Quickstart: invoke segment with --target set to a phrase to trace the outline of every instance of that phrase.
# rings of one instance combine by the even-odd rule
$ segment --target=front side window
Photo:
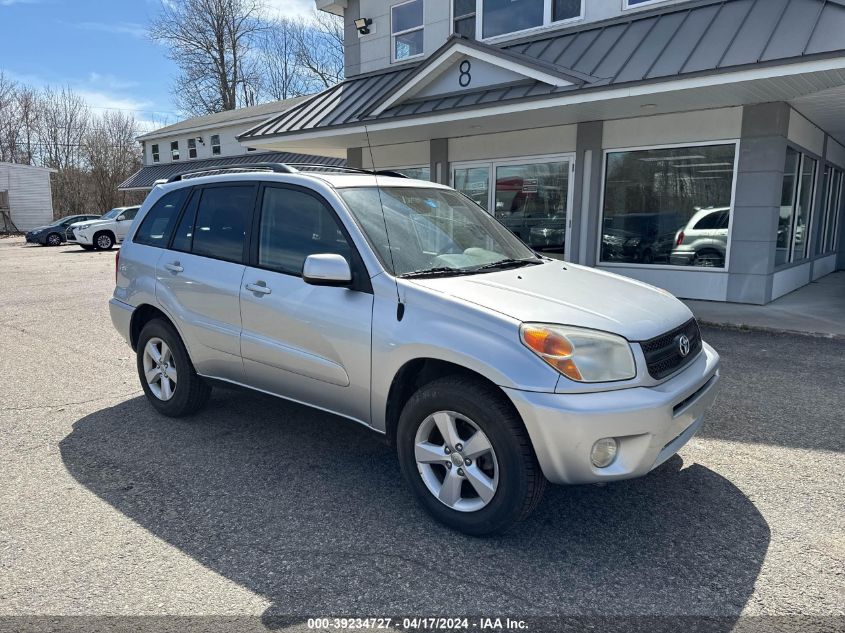
[[[221,155],[221,150],[220,135],[211,135],[210,139],[212,150],[212,155]]]
[[[174,162],[180,160],[179,142],[174,140],[171,144],[171,157]]]
[[[182,188],[165,195],[157,201],[149,211],[141,223],[133,239],[134,243],[165,248],[168,242],[180,210],[186,198],[189,188]]]
[[[157,144],[152,144],[151,149],[152,159],[153,163],[158,163],[160,160],[159,145]]]
[[[394,274],[403,275],[424,272],[436,274],[473,274],[481,268],[517,260],[517,264],[540,261],[532,251],[481,208],[456,192],[431,188],[399,187],[341,189],[340,194],[385,267]]]
[[[196,139],[192,138],[188,140],[188,144],[189,158],[193,159],[197,158],[197,154]]]
[[[129,221],[133,220],[137,214],[139,207],[132,207],[134,208],[129,208],[122,212],[120,217],[122,217],[124,221]]]
[[[424,49],[424,31],[423,0],[411,0],[391,7],[391,36],[393,61],[399,61],[423,55]]]
[[[601,229],[600,262],[607,263],[676,265],[724,268],[725,264],[732,198],[736,144],[607,152]]]
[[[301,275],[305,259],[311,254],[341,254],[352,267],[352,250],[334,215],[324,202],[309,194],[296,190],[277,188],[267,188],[264,193],[262,205],[259,232],[258,263],[260,267],[291,275]]]
[[[252,214],[256,189],[252,186],[225,186],[204,189],[197,210],[195,223],[192,231],[193,235],[191,252],[198,255],[236,262],[242,262],[247,223]]]

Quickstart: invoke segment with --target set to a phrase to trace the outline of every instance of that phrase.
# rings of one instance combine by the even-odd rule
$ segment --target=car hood
[[[50,225],[44,225],[46,226],[41,226],[33,228],[28,231],[28,233],[35,233],[48,230],[49,229],[54,228],[56,228]]]
[[[87,228],[92,226],[109,223],[112,220],[90,220],[88,221],[84,221],[72,224],[71,226],[77,229]]]
[[[690,310],[670,293],[641,282],[602,271],[559,261],[479,275],[407,280],[412,283],[467,301],[525,322],[542,322],[576,326],[616,333],[632,341],[648,340],[684,323],[692,317]]]

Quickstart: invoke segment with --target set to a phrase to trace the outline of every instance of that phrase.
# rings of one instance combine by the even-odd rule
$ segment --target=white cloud
[[[311,17],[316,9],[315,0],[266,0],[266,5],[270,14],[276,17]]]
[[[81,22],[74,25],[79,29],[122,35],[128,35],[141,38],[146,36],[147,30],[145,26],[141,24],[132,22],[119,22],[115,23],[95,22]]]

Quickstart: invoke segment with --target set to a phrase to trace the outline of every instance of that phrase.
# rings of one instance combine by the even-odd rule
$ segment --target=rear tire
[[[473,536],[484,536],[502,533],[530,515],[542,498],[546,483],[523,423],[511,404],[500,390],[474,377],[456,375],[442,378],[425,385],[410,398],[401,414],[397,430],[397,451],[403,477],[423,507],[437,520],[452,528]],[[440,428],[454,429],[456,433],[448,440]],[[489,450],[480,453],[477,448],[485,443]]]
[[[95,234],[94,239],[94,245],[96,249],[101,250],[110,250],[114,245],[114,239],[110,233],[106,232],[103,232]]]
[[[208,402],[212,389],[210,385],[197,374],[179,334],[170,323],[162,319],[153,319],[144,326],[139,336],[137,346],[137,367],[141,384],[150,403],[162,414],[169,417],[180,417],[189,415],[198,411]]]

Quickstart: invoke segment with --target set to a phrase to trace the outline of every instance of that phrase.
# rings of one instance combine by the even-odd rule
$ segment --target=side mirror
[[[352,281],[351,269],[347,261],[343,256],[336,254],[314,254],[308,256],[304,263],[302,277],[306,283],[319,286],[349,286]]]
[[[120,222],[126,220],[126,217],[123,215],[121,215],[116,218],[116,221]]]

